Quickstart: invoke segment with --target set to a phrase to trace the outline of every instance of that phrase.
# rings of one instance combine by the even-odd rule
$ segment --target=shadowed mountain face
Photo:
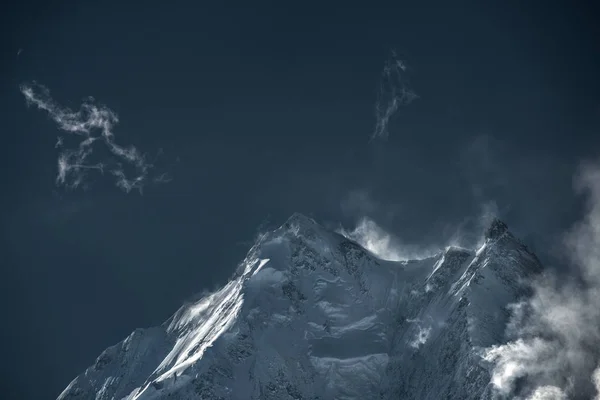
[[[481,357],[483,349],[505,341],[504,330],[509,317],[507,305],[528,294],[524,283],[541,270],[540,262],[512,235],[501,221],[492,221],[480,249],[472,250],[451,247],[430,259],[396,262],[382,261],[353,241],[325,229],[309,218],[296,214],[278,229],[262,236],[251,249],[228,284],[218,291],[180,309],[162,326],[134,332],[123,341],[102,353],[93,365],[71,383],[58,399],[68,399],[322,399],[477,399],[493,397],[489,369]]]

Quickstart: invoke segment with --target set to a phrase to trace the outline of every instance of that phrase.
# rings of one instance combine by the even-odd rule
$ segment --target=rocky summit
[[[525,283],[542,268],[538,259],[497,219],[491,223],[478,249],[448,248],[433,257],[417,260],[392,262],[382,260],[350,239],[322,227],[310,218],[296,214],[279,228],[260,237],[239,266],[231,280],[221,289],[181,308],[160,327],[136,330],[123,341],[105,350],[85,372],[73,380],[60,396],[58,400],[243,399],[305,399],[490,399],[495,397],[490,380],[490,367],[482,358],[483,349],[505,342],[505,328],[510,315],[507,306],[529,293]]]

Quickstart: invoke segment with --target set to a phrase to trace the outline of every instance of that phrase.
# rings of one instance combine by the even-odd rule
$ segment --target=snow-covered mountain
[[[309,218],[296,213],[281,227],[261,237],[251,249],[231,280],[222,289],[180,309],[160,327],[136,330],[120,343],[105,350],[85,372],[73,380],[60,396],[59,400],[248,399],[471,399],[492,398],[489,368],[481,359],[481,349],[503,342],[508,316],[507,305],[527,294],[526,281],[542,269],[538,259],[509,232],[505,224],[495,219],[486,232],[484,244],[475,251],[452,247],[431,258],[397,262],[383,261],[351,240],[325,229]]]

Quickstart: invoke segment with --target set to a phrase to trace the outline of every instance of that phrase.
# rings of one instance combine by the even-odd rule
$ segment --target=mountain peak
[[[106,351],[60,395],[59,400],[103,398],[142,400],[188,399],[192,398],[269,400],[309,398],[457,398],[474,400],[484,398],[491,379],[485,365],[480,364],[479,348],[503,344],[508,305],[520,299],[523,292],[520,285],[528,271],[536,271],[539,262],[517,243],[502,220],[493,219],[486,232],[486,238],[495,240],[476,252],[451,245],[436,256],[400,264],[377,259],[357,244],[324,227],[306,215],[294,213],[282,226],[261,236],[240,264],[234,277],[220,289],[186,304],[161,326],[136,332]]]
[[[303,226],[318,225],[318,223],[313,219],[303,214],[298,212],[294,212],[287,220],[285,224],[288,225],[299,225]]]
[[[282,226],[286,230],[291,230],[299,232],[306,234],[314,233],[323,230],[322,226],[313,219],[301,213],[296,212],[290,216]]]
[[[491,222],[485,232],[485,239],[497,239],[504,234],[508,232],[508,226],[504,222],[497,218],[493,218]]]

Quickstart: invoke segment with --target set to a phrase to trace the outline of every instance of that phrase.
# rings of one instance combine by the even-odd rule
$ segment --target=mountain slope
[[[488,368],[481,363],[480,349],[501,342],[508,316],[506,306],[527,293],[523,281],[541,269],[539,262],[498,220],[491,224],[482,247],[475,251],[450,247],[437,256],[421,260],[398,262],[383,261],[347,238],[326,230],[309,218],[296,214],[278,229],[261,237],[251,249],[230,282],[220,290],[180,309],[160,327],[135,331],[127,339],[103,352],[94,364],[68,386],[58,399],[133,400],[166,399],[432,399],[448,398],[469,399],[490,397]]]

